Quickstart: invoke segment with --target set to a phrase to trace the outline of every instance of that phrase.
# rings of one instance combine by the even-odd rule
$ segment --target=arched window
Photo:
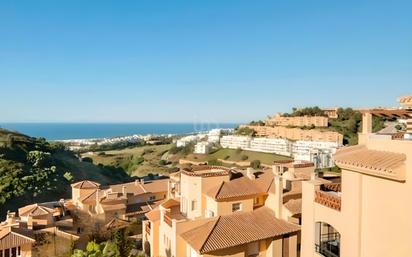
[[[315,250],[319,253],[326,257],[340,257],[340,233],[333,227],[327,223],[321,222],[317,222],[315,229]]]

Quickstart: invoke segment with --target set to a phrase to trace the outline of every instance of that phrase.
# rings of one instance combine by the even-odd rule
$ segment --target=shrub
[[[261,163],[260,160],[253,160],[250,165],[252,168],[256,169],[260,168]]]
[[[241,158],[242,161],[244,161],[248,159],[248,156],[246,155],[242,155]]]

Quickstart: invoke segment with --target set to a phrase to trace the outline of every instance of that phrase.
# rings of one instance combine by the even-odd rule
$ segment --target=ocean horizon
[[[235,123],[49,123],[45,122],[9,123],[3,122],[5,123],[0,123],[0,128],[16,131],[33,137],[42,137],[48,140],[90,139],[95,138],[108,138],[132,135],[137,134],[143,135],[152,134],[186,134],[207,131],[214,128],[234,128],[239,124]]]

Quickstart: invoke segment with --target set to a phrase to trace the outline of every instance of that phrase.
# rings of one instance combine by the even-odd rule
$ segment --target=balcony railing
[[[336,210],[339,211],[341,210],[341,197],[335,194],[331,192],[319,190],[316,190],[315,193],[315,202],[316,202],[325,206]]]

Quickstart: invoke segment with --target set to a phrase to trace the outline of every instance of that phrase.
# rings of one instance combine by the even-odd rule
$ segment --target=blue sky
[[[90,1],[79,0],[61,1],[1,0],[0,8],[0,121],[97,122],[239,122],[259,119],[278,111],[287,111],[294,106],[394,106],[396,96],[412,93],[412,1],[333,1],[329,0],[259,1],[228,0],[188,1]]]

